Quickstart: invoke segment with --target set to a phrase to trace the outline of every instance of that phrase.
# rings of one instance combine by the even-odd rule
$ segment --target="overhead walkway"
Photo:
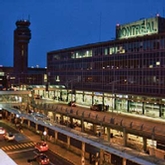
[[[0,103],[13,103],[28,102],[30,98],[31,92],[32,91],[0,91]]]

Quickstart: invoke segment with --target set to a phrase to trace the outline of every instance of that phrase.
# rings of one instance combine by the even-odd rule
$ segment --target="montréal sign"
[[[119,39],[127,38],[131,38],[139,36],[147,35],[148,33],[148,35],[158,33],[158,17],[154,17],[156,18],[152,18],[140,20],[139,21],[128,24],[121,25],[117,25],[116,28],[116,38]]]

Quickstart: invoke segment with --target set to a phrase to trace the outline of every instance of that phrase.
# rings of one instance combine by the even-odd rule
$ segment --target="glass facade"
[[[50,74],[48,77],[49,84],[65,84],[69,81],[68,89],[76,91],[84,91],[83,95],[79,94],[75,94],[76,101],[85,103],[86,104],[93,104],[97,102],[105,104],[107,102],[109,106],[115,110],[148,115],[163,116],[164,114],[164,106],[162,100],[165,96],[165,33],[157,33],[159,34],[141,36],[128,39],[122,39],[87,45],[71,48],[48,52],[47,57],[47,69]],[[92,92],[91,96],[85,93],[85,92]],[[58,75],[58,81],[55,79]],[[148,106],[150,107],[148,111]]]

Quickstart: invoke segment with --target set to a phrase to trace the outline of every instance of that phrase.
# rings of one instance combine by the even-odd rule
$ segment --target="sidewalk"
[[[72,165],[81,165],[81,157],[64,148],[63,148],[60,146],[47,141],[48,145],[49,145],[49,149],[56,154],[72,163],[74,164]],[[38,135],[29,130],[25,128],[24,127],[23,134],[25,135],[31,140],[35,142],[41,141],[41,139],[40,135]],[[86,160],[85,163],[85,165],[90,165],[90,164],[88,160]]]

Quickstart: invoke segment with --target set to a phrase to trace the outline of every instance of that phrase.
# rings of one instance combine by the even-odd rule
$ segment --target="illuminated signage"
[[[128,24],[122,25],[117,25],[116,28],[116,37],[117,39],[130,38],[139,36],[154,34],[158,33],[158,17],[154,17],[156,18],[151,18],[142,20]]]

